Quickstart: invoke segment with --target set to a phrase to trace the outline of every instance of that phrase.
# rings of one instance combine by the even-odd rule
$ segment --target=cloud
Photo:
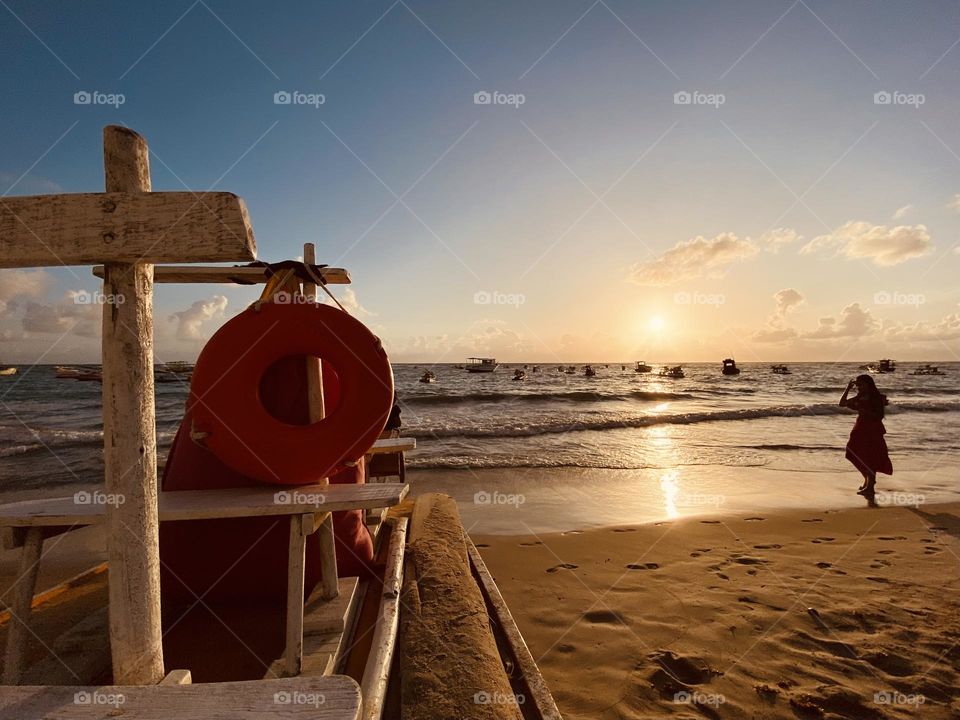
[[[931,323],[924,321],[920,321],[910,324],[898,324],[887,327],[884,331],[885,338],[891,342],[942,342],[960,339],[960,314],[954,313],[935,323]]]
[[[842,254],[849,258],[866,258],[881,266],[893,266],[911,259],[929,254],[934,249],[925,225],[888,227],[877,225],[864,221],[849,221],[832,233],[816,237],[799,251],[803,254],[811,254],[825,248],[835,248],[838,254]]]
[[[784,317],[792,310],[803,303],[806,300],[802,293],[795,289],[791,288],[787,288],[779,291],[773,296],[776,304],[775,313],[780,318]]]
[[[169,321],[177,322],[176,337],[181,340],[201,341],[206,339],[206,335],[202,331],[202,326],[206,321],[216,318],[223,318],[228,302],[227,297],[220,295],[216,295],[208,299],[196,301],[188,308],[170,315]]]
[[[760,239],[760,244],[767,252],[774,253],[778,253],[781,248],[802,239],[802,236],[793,229],[785,228],[777,228],[764,233]]]
[[[90,292],[82,291],[67,291],[60,302],[53,304],[44,304],[28,301],[22,320],[23,330],[29,333],[44,334],[71,334],[90,338],[99,337],[102,323],[102,305],[89,303]]]
[[[0,315],[4,314],[7,310],[11,308],[14,300],[31,298],[36,299],[44,298],[52,282],[52,277],[45,271],[41,269],[32,270],[4,269],[0,271]]]
[[[355,317],[365,317],[376,316],[376,313],[370,311],[361,305],[357,298],[355,291],[351,288],[347,287],[338,299],[342,306],[346,309],[348,313]],[[336,306],[325,293],[322,293],[323,301],[326,304]]]
[[[960,212],[960,193],[956,193],[946,205],[948,209],[954,210]]]
[[[15,195],[61,194],[66,192],[62,186],[44,177],[32,175],[16,175],[6,172],[0,172],[0,194],[5,195],[16,189]]]
[[[723,233],[709,240],[700,236],[680,242],[654,260],[632,264],[628,279],[636,284],[646,286],[665,286],[681,280],[698,278],[705,274],[718,274],[734,263],[752,257],[759,252],[758,246],[748,239],[741,239],[732,233]]]
[[[862,308],[859,303],[851,303],[842,309],[838,318],[830,316],[820,318],[816,329],[803,335],[803,337],[813,339],[824,339],[850,337],[862,337],[875,331],[879,326],[879,322],[871,315],[869,311]]]
[[[785,318],[790,312],[805,301],[804,295],[799,291],[793,288],[785,288],[772,295],[775,302],[775,310],[768,320],[766,328],[752,332],[751,337],[755,342],[766,343],[775,343],[795,339],[799,335],[797,331],[784,325]]]
[[[782,342],[794,339],[798,337],[798,333],[795,329],[787,327],[782,327],[778,328],[773,327],[760,330],[754,332],[751,337],[755,342],[770,343]]]
[[[903,218],[911,212],[914,208],[913,204],[908,204],[897,209],[892,215],[892,219],[899,220]]]

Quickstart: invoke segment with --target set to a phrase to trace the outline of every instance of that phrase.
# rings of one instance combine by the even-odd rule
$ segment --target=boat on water
[[[643,361],[636,361],[634,367],[634,372],[639,373],[649,373],[654,369],[648,364]]]
[[[58,379],[70,379],[82,381],[102,382],[102,369],[98,366],[55,366],[55,377]]]
[[[685,377],[682,366],[665,366],[657,373],[661,377],[666,377],[670,378],[681,379]]]
[[[584,369],[584,373],[583,373],[585,377],[595,377],[597,374],[595,370],[590,365],[586,365]]]
[[[12,376],[17,374],[18,370],[16,367],[9,367],[3,368],[0,365],[0,376]]]
[[[516,381],[521,381],[526,379],[526,372],[521,369],[516,369],[511,380]]]
[[[939,370],[938,366],[934,366],[929,364],[925,364],[915,369],[911,374],[915,376],[942,376],[947,374]]]
[[[195,365],[185,361],[171,361],[162,364],[159,369],[162,371],[177,374],[192,374]]]
[[[430,370],[426,370],[419,379],[419,383],[432,383],[436,382],[436,376],[434,372]]]
[[[467,358],[465,366],[467,372],[472,373],[489,373],[493,372],[497,369],[498,364],[495,358],[477,357]]]
[[[541,368],[540,367],[535,365],[532,369],[532,372],[537,373],[541,372]]]
[[[890,359],[882,359],[877,363],[867,365],[867,370],[872,373],[877,374],[891,373],[896,371],[896,364],[894,360]]]
[[[723,360],[721,371],[723,375],[728,376],[740,375],[741,371],[736,365],[735,360],[731,358],[727,358]]]
[[[787,365],[779,364],[781,365],[772,365],[771,368],[772,373],[780,375],[787,375],[792,374]]]
[[[569,366],[563,371],[567,374],[576,374],[577,370],[575,366]]]

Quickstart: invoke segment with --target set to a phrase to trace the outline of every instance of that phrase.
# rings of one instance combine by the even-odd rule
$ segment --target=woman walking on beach
[[[858,415],[846,448],[846,457],[864,476],[864,481],[857,493],[870,498],[874,493],[877,472],[892,475],[893,470],[884,436],[886,432],[883,422],[884,409],[888,402],[886,396],[879,391],[872,377],[863,373],[849,382],[839,402],[840,406],[856,410]],[[848,399],[848,394],[855,386],[858,394]]]

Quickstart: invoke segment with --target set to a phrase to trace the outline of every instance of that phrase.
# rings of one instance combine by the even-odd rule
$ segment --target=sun
[[[657,332],[663,329],[665,325],[665,322],[662,316],[656,315],[649,318],[648,323],[650,330]]]

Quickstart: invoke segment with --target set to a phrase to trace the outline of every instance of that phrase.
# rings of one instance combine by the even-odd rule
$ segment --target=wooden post
[[[16,589],[12,605],[12,615],[9,622],[3,677],[3,685],[17,685],[22,673],[26,647],[30,633],[28,629],[31,616],[32,602],[38,574],[43,541],[43,528],[34,527],[27,530],[18,570]]]
[[[322,376],[322,369],[320,359],[315,357],[310,357],[307,361],[307,385],[310,421],[315,423],[323,419],[325,412]],[[316,263],[315,247],[313,243],[305,243],[303,251],[304,262],[311,265]],[[317,286],[312,283],[303,282],[303,295],[308,298],[317,299]]]
[[[109,263],[105,263],[102,349],[104,450],[106,494],[120,500],[106,507],[109,568],[110,633],[114,683],[118,685],[142,685],[159,683],[164,677],[161,633],[156,439],[153,362],[153,265],[145,263]],[[106,192],[149,192],[151,188],[147,142],[133,130],[110,125],[103,130]]]

